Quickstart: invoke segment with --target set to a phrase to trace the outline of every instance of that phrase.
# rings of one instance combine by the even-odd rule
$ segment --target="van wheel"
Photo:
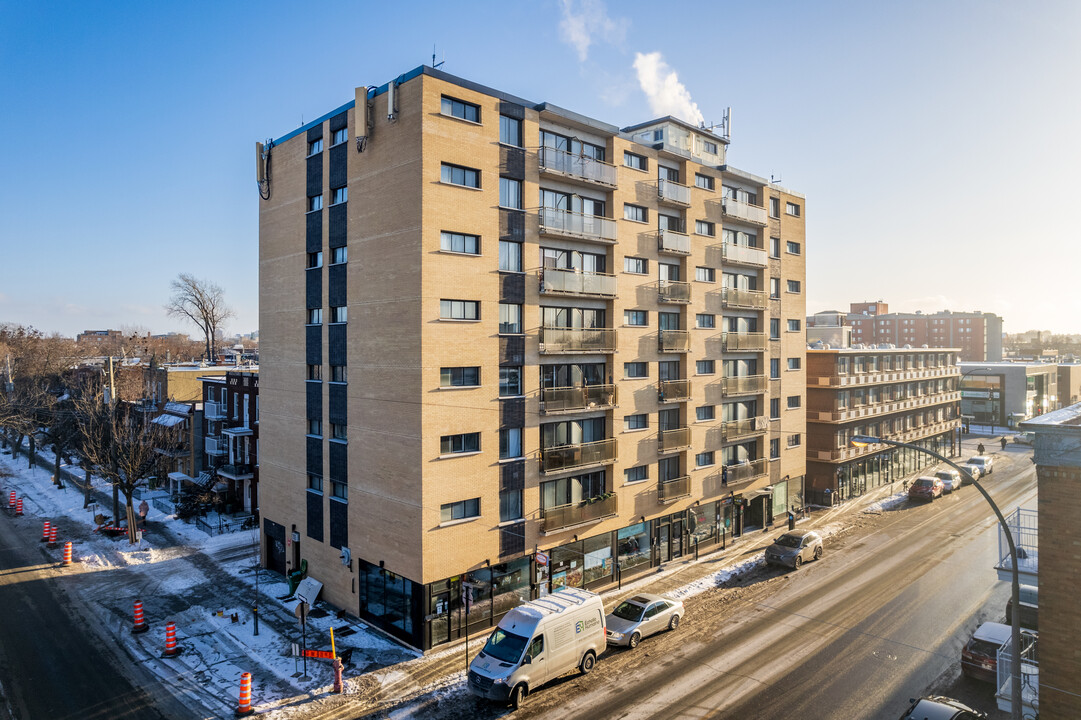
[[[794,560],[794,569],[798,570],[801,566],[803,561],[802,562],[802,557],[801,555],[797,555]]]
[[[673,615],[670,620],[669,625],[669,630],[672,631],[676,630],[680,622],[680,618],[679,615]]]
[[[821,559],[823,554],[823,550],[821,546],[815,548],[814,554],[814,558],[816,561]]]
[[[636,630],[629,639],[628,646],[631,650],[637,647],[641,639],[640,632],[639,634]]]
[[[589,673],[594,668],[596,660],[594,653],[591,650],[584,655],[579,667],[580,672],[584,675]]]
[[[520,683],[514,687],[511,693],[511,704],[514,709],[518,709],[522,704],[527,694],[527,689],[524,683]]]

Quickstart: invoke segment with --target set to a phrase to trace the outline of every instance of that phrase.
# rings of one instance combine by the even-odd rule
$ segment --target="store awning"
[[[174,415],[162,414],[152,420],[152,423],[161,425],[167,427],[173,427],[184,421],[186,418]]]

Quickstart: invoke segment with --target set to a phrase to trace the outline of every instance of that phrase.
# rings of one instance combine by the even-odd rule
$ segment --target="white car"
[[[957,470],[951,469],[940,470],[935,473],[935,476],[942,480],[945,493],[950,493],[954,490],[959,489],[962,485],[962,479],[960,474]]]
[[[967,476],[963,475],[962,478],[962,484],[967,484],[969,475],[973,481],[979,480],[982,475],[982,466],[969,463],[964,463],[959,466],[969,474]]]
[[[967,462],[970,465],[975,465],[979,467],[981,472],[981,476],[991,474],[993,471],[993,465],[994,461],[993,457],[986,455],[978,455],[969,458]]]

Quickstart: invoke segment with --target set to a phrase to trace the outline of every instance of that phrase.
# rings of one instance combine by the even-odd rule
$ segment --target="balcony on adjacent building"
[[[749,375],[747,376],[727,376],[722,378],[722,394],[726,396],[749,394],[761,394],[767,391],[768,385],[768,379],[763,375]]]
[[[547,533],[564,528],[595,521],[618,514],[618,497],[614,494],[608,494],[562,506],[542,509],[542,532]]]
[[[221,420],[227,418],[227,411],[224,403],[218,402],[204,402],[204,417],[208,420]]]
[[[724,287],[722,290],[722,307],[729,308],[764,309],[767,307],[768,299],[767,294],[763,291]]]
[[[164,439],[155,445],[155,451],[159,454],[169,457],[181,457],[190,453],[191,447],[190,443],[186,440],[182,439],[178,440],[174,439]]]
[[[724,332],[722,335],[722,342],[723,350],[728,352],[741,351],[747,351],[756,352],[765,351],[767,346],[767,340],[764,333],[754,332]]]
[[[243,480],[253,478],[253,465],[249,463],[234,463],[232,464],[225,464],[216,468],[219,476],[229,479],[238,480]]]
[[[216,437],[206,437],[204,440],[204,450],[206,455],[219,456],[226,455],[228,452],[228,446],[227,442],[220,438]]]
[[[658,435],[659,443],[659,452],[665,452],[688,447],[690,444],[690,429],[685,427],[664,430],[660,430]]]
[[[616,440],[612,438],[592,442],[566,445],[541,449],[541,471],[545,473],[556,473],[596,465],[611,463],[616,459]]]
[[[617,168],[605,162],[596,160],[587,156],[576,154],[552,147],[543,146],[538,149],[539,169],[544,173],[558,175],[575,180],[612,187],[617,186]]]
[[[689,206],[691,202],[691,192],[688,186],[666,179],[658,179],[658,197],[659,201],[682,206]]]
[[[540,392],[541,406],[541,412],[548,414],[584,410],[594,410],[611,408],[615,406],[617,395],[617,386],[610,384],[564,387],[542,388]]]
[[[733,464],[726,466],[727,474],[727,479],[729,484],[745,482],[766,474],[768,470],[768,460],[763,458],[750,461]]]
[[[663,253],[677,255],[689,255],[691,252],[691,245],[690,238],[687,234],[668,229],[662,229],[657,231],[658,252]]]
[[[540,294],[557,294],[602,297],[608,297],[613,298],[617,296],[617,281],[615,276],[606,274],[587,272],[573,269],[551,268],[542,268],[538,272]]]
[[[658,347],[660,352],[670,352],[685,353],[689,351],[689,332],[684,330],[660,330],[658,337]]]
[[[685,497],[691,495],[691,485],[689,475],[665,480],[658,481],[658,498],[661,503],[665,503],[670,502],[681,497]]]
[[[609,328],[574,328],[542,327],[540,331],[539,344],[539,353],[544,354],[589,353],[613,353],[616,349],[616,330]]]
[[[658,383],[658,398],[660,402],[681,402],[690,399],[690,380],[682,379],[684,380],[663,380]]]
[[[691,288],[690,283],[680,281],[664,280],[660,280],[658,286],[658,298],[660,302],[685,304],[690,302],[691,298]]]
[[[768,222],[768,216],[765,208],[754,205],[732,198],[723,198],[721,201],[722,211],[725,216],[735,219],[759,225],[765,226]]]
[[[722,437],[725,442],[757,434],[762,433],[768,430],[768,420],[763,416],[727,421],[722,422]]]
[[[555,208],[541,207],[538,212],[540,234],[549,236],[566,237],[608,244],[614,244],[617,240],[617,226],[614,220],[598,216],[581,214]]]
[[[736,245],[728,243],[721,244],[722,252],[722,260],[727,263],[748,265],[760,267],[765,267],[768,263],[768,253],[763,249],[740,245]]]
[[[1006,524],[1010,529],[1018,555],[1018,575],[1021,584],[1038,585],[1039,553],[1038,510],[1018,507],[1015,511],[1005,517]],[[995,566],[999,580],[1012,583],[1012,562],[1004,531],[1000,525],[998,529],[998,555],[1000,559]]]

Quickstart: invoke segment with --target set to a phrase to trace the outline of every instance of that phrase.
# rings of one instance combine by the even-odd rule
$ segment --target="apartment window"
[[[342,441],[347,441],[347,427],[345,424],[335,423],[330,423],[331,439]]]
[[[331,496],[338,500],[348,502],[348,490],[347,483],[331,479]]]
[[[715,237],[715,223],[702,220],[696,220],[695,223],[696,233],[704,236]]]
[[[648,414],[643,413],[624,416],[624,425],[625,431],[630,431],[646,429],[648,428]]]
[[[696,173],[695,176],[695,186],[704,189],[712,191],[715,189],[715,182],[714,178],[702,174]]]
[[[624,271],[628,273],[639,274],[648,274],[648,260],[644,258],[634,257],[624,257]]]
[[[624,151],[624,166],[644,171],[648,169],[647,159],[644,156]]]
[[[521,120],[502,115],[500,117],[500,143],[517,147],[522,147],[522,125]]]
[[[330,308],[331,312],[331,316],[330,323],[343,323],[347,322],[347,306],[334,306]]]
[[[791,216],[800,217],[800,206],[794,203],[788,202],[786,205],[786,214]]]
[[[696,363],[696,373],[699,375],[711,375],[715,374],[715,360],[698,360]]]
[[[317,419],[308,419],[307,434],[313,436],[322,436],[322,427],[321,420]]]
[[[698,266],[695,270],[695,277],[696,281],[713,283],[715,280],[715,269],[713,268]]]
[[[522,370],[521,366],[499,367],[499,395],[502,397],[522,396]]]
[[[443,523],[472,518],[480,516],[480,498],[474,498],[472,499],[441,505],[441,511],[440,522]]]
[[[469,433],[441,436],[440,444],[440,451],[442,455],[455,454],[472,453],[480,451],[480,432]]]
[[[523,453],[522,438],[522,428],[504,428],[499,430],[499,455],[500,459],[509,459],[522,457]]]
[[[314,308],[308,310],[307,324],[313,325],[322,324],[322,308]]]
[[[769,450],[769,455],[770,459],[780,459],[780,438],[770,439]]]
[[[707,421],[715,419],[715,406],[711,405],[703,406],[696,407],[696,419],[699,421]]]
[[[509,522],[523,518],[522,509],[522,490],[506,490],[499,493],[500,511],[500,523]]]
[[[775,218],[779,218],[780,214],[780,199],[772,196],[769,200],[769,213],[771,217]]]
[[[801,328],[801,321],[797,319],[788,319],[787,322],[787,331],[792,332],[799,332]]]
[[[800,293],[800,281],[794,280],[787,280],[787,292],[792,293]]]
[[[520,334],[522,331],[522,306],[518,304],[499,303],[499,334]]]
[[[643,310],[625,310],[624,315],[624,324],[628,326],[648,326],[648,312]]]
[[[648,222],[648,213],[647,208],[640,206],[624,203],[624,219],[644,223]]]
[[[448,252],[462,253],[467,254],[479,254],[479,236],[475,235],[444,231],[441,231],[441,250]]]
[[[519,210],[523,209],[522,188],[522,182],[513,178],[500,177],[499,182],[499,186],[500,198],[499,203],[501,207]]]
[[[440,381],[441,387],[475,387],[480,385],[480,368],[476,366],[466,366],[464,367],[442,367],[440,371]]]
[[[787,436],[787,447],[790,448],[797,447],[801,445],[801,437],[799,433],[795,434],[791,434]]]
[[[307,269],[319,268],[323,265],[323,256],[321,251],[317,252],[312,252],[307,254]]]
[[[770,286],[770,299],[778,299],[780,296],[780,278],[771,277],[769,280]]]
[[[323,478],[319,475],[312,473],[308,473],[308,489],[317,492],[322,493],[323,489]]]
[[[714,451],[705,451],[707,452],[698,453],[695,457],[696,467],[703,467],[710,466],[715,464],[715,455]]]
[[[645,465],[628,468],[625,471],[625,483],[629,484],[643,481],[648,479],[648,466]]]
[[[479,302],[475,301],[453,300],[440,300],[440,318],[446,320],[479,320],[480,315],[479,310]]]
[[[332,189],[332,198],[331,205],[334,205],[347,202],[348,198],[348,191],[347,187]]]
[[[780,339],[780,318],[770,318],[769,323],[769,335],[770,339]]]
[[[331,365],[331,373],[330,382],[341,383],[347,383],[347,367],[344,365]]]
[[[799,255],[801,250],[799,242],[787,241],[786,245],[786,249],[788,253],[792,254]]]
[[[310,156],[322,152],[323,148],[323,142],[322,138],[309,142],[308,147],[308,155]]]
[[[700,313],[696,315],[696,327],[700,329],[710,329],[715,328],[715,314],[708,314]]]
[[[797,395],[792,396],[788,396],[786,401],[788,409],[797,409],[801,407],[801,396]]]
[[[442,96],[441,111],[443,115],[448,115],[472,122],[480,123],[480,109],[478,105],[458,100],[447,96]]]
[[[780,238],[774,237],[770,237],[769,242],[769,256],[772,258],[780,258]]]
[[[799,370],[801,366],[801,358],[787,358],[787,366],[788,370]]]
[[[769,406],[770,419],[780,419],[780,398],[771,398]]]
[[[779,358],[770,358],[770,379],[780,379],[780,362]]]
[[[644,378],[648,377],[648,363],[644,362],[626,362],[624,365],[624,374],[626,378]]]
[[[480,188],[480,171],[470,168],[443,163],[441,167],[441,182],[462,186],[476,188]]]
[[[348,138],[348,128],[341,128],[333,132],[332,139],[332,146],[340,144],[346,142]]]
[[[653,141],[663,141],[663,129],[657,129],[653,131]]]
[[[323,197],[320,193],[320,195],[313,196],[308,198],[308,212],[318,211],[323,208]]]
[[[321,381],[322,377],[322,366],[315,364],[307,364],[307,379],[314,381]]]
[[[339,264],[347,262],[348,257],[347,247],[344,246],[332,249],[332,255],[331,264]]]
[[[716,143],[708,140],[703,140],[702,142],[703,150],[705,153],[714,155],[718,154],[718,147]],[[712,184],[711,187],[712,190]]]

